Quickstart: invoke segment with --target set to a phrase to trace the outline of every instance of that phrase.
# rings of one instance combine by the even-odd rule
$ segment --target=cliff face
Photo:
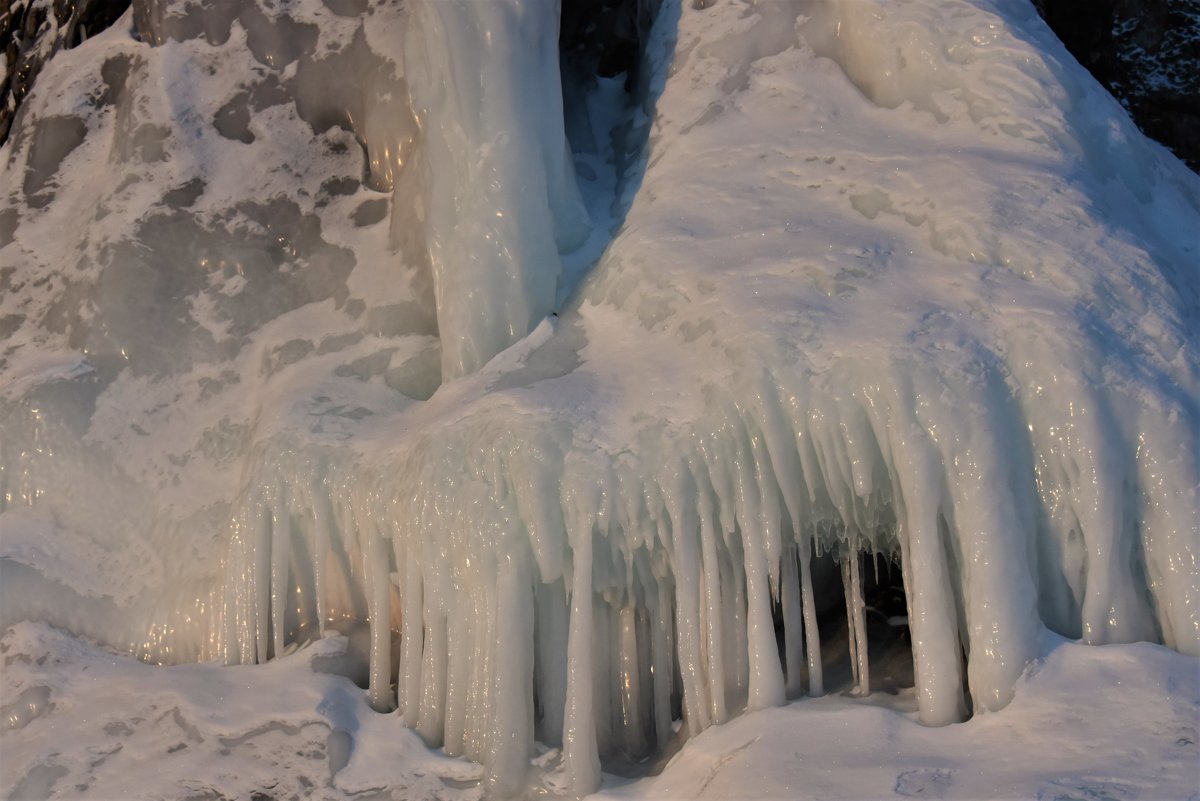
[[[1193,133],[1200,129],[1200,0],[1033,0],[1041,14],[1074,55],[1122,103],[1145,133],[1166,145],[1193,169],[1200,172],[1200,138]],[[4,48],[0,71],[0,145],[6,140],[13,116],[45,60],[60,49],[74,47],[95,32],[111,25],[130,5],[129,0],[12,0],[7,11],[0,11],[0,43]],[[633,36],[634,14],[624,13],[642,4],[617,0],[604,0],[613,10],[614,47],[601,59],[617,62],[626,59]],[[570,28],[579,2],[564,3],[564,23],[568,38],[580,36]]]
[[[1200,0],[1034,0],[1038,10],[1076,58],[1122,103],[1145,133],[1163,143],[1194,170],[1200,171],[1200,96]]]

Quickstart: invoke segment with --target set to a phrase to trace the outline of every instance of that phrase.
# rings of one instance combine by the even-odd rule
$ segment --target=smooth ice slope
[[[270,15],[246,3],[223,37],[190,32],[150,49],[117,29],[49,65],[4,156],[1,266],[5,393],[3,419],[5,615],[43,617],[155,659],[259,662],[345,618],[371,621],[370,704],[398,712],[427,742],[484,763],[491,793],[520,791],[535,737],[564,749],[564,785],[579,793],[598,785],[600,755],[637,758],[669,739],[677,709],[688,734],[823,684],[814,557],[830,553],[843,570],[856,691],[871,690],[860,553],[898,561],[908,596],[919,719],[937,725],[1005,706],[1048,629],[1092,643],[1159,640],[1189,655],[1200,650],[1199,282],[1200,182],[1161,148],[1149,142],[1057,43],[1027,2],[725,2],[662,5],[646,48],[645,89],[611,133],[653,123],[647,161],[618,171],[617,198],[587,186],[604,154],[577,154],[578,180],[593,220],[631,201],[622,229],[570,302],[530,332],[556,269],[519,258],[515,289],[449,306],[500,315],[500,330],[468,313],[450,326],[438,284],[488,266],[442,261],[438,192],[472,190],[464,220],[481,220],[485,187],[454,152],[481,152],[491,131],[448,101],[472,97],[462,83],[415,77],[397,42],[480,35],[456,5],[391,16],[398,36],[311,3]],[[305,112],[344,101],[342,59],[361,59],[415,101],[413,158],[395,161],[388,195],[360,185],[363,141],[373,177],[377,140],[355,121]],[[521,247],[566,252],[586,233],[555,146],[533,151],[517,142],[505,167],[538,185],[513,199]],[[425,62],[450,71],[502,61],[515,81],[544,64],[549,27],[516,15],[487,28],[502,39],[532,31],[535,47],[470,54],[450,48]],[[524,84],[495,113],[542,143],[558,141],[557,119],[534,116]],[[447,356],[450,332],[477,325],[497,355]],[[264,45],[293,25],[317,37],[297,55]],[[773,626],[777,603],[785,626],[783,662]],[[94,595],[111,598],[114,614],[94,615]]]

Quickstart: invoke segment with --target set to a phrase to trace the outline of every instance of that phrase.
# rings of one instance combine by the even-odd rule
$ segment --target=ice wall
[[[528,334],[554,307],[562,271],[558,253],[578,249],[590,234],[587,212],[579,193],[565,132],[558,56],[558,0],[430,1],[413,4],[413,17],[405,43],[405,62],[417,118],[422,123],[427,174],[426,238],[433,272],[445,378],[475,371],[499,351]]]
[[[3,154],[0,230],[0,321],[6,333],[0,425],[4,615],[47,619],[157,660],[263,661],[328,628],[370,622],[370,701],[447,751],[482,761],[494,796],[520,792],[535,739],[563,747],[562,788],[584,793],[598,783],[601,758],[641,758],[670,739],[677,720],[687,735],[799,692],[823,693],[829,642],[821,637],[819,557],[841,569],[854,692],[872,690],[863,555],[883,555],[904,573],[920,719],[938,725],[1004,706],[1046,628],[1093,643],[1157,639],[1189,654],[1200,650],[1199,522],[1198,179],[1139,133],[1022,2],[664,3],[638,70],[644,91],[603,141],[650,127],[651,152],[620,175],[626,223],[572,301],[545,321],[563,256],[586,232],[574,191],[597,162],[566,156],[549,6],[516,3],[373,6],[369,25],[352,3],[212,4],[166,16],[160,46],[135,43],[124,26],[51,62]],[[596,80],[597,98],[621,84]]]

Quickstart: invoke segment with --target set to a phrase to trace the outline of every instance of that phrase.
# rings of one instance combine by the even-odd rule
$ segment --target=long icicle
[[[800,559],[800,571],[803,614],[806,639],[809,676],[809,685],[808,694],[813,697],[824,695],[823,678],[823,668],[819,633],[811,574],[812,543],[810,538],[802,536],[798,543]]]
[[[533,602],[530,582],[522,560],[511,556],[500,559],[497,591],[495,637],[496,668],[494,672],[493,723],[489,757],[486,761],[486,785],[491,793],[500,798],[515,796],[524,788],[529,756],[533,746]]]
[[[422,578],[420,565],[410,544],[404,547],[404,580],[402,588],[402,632],[400,666],[398,676],[398,701],[405,725],[412,729],[417,726],[420,713],[421,683],[421,667],[423,663],[424,629],[423,619]]]
[[[390,576],[387,541],[379,530],[371,534],[365,557],[367,562],[365,573],[369,582],[370,598],[369,608],[371,637],[368,702],[373,709],[384,712],[391,711],[391,666]]]
[[[254,573],[254,596],[253,615],[255,635],[255,648],[253,662],[265,662],[268,657],[269,629],[271,594],[271,542],[272,536],[271,517],[260,500],[257,516],[256,543],[253,551]]]
[[[593,623],[592,570],[592,540],[590,520],[585,530],[579,532],[579,540],[573,549],[574,567],[571,595],[572,608],[569,627],[568,654],[567,698],[563,736],[564,756],[569,784],[573,792],[580,794],[592,792],[600,783],[600,766],[596,739],[592,668]]]
[[[326,560],[330,545],[331,526],[329,500],[321,482],[315,480],[309,488],[309,506],[313,510],[314,526],[313,570],[313,583],[319,636],[324,637],[327,618],[329,612],[326,605]]]
[[[788,696],[793,697],[801,694],[803,681],[802,663],[803,659],[804,639],[800,583],[798,572],[798,557],[794,543],[784,549],[780,573],[781,589],[781,599],[784,624],[786,679],[786,691]]]
[[[858,679],[857,694],[863,696],[869,695],[870,689],[868,642],[865,621],[865,604],[862,593],[860,558],[856,536],[852,540],[852,547],[848,560],[850,568],[850,589],[854,621],[854,634],[856,642],[857,674]]]
[[[288,491],[286,483],[280,482],[275,494],[272,515],[272,530],[270,554],[271,558],[271,618],[273,657],[278,658],[283,655],[285,644],[287,603],[289,592],[289,569],[291,538],[291,519],[288,501]]]

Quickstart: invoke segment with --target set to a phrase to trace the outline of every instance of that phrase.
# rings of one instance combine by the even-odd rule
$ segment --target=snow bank
[[[415,734],[369,709],[360,690],[336,671],[355,646],[342,637],[324,639],[262,666],[184,665],[157,669],[95,648],[42,625],[19,624],[0,638],[6,668],[0,676],[0,744],[5,749],[0,774],[6,793],[17,799],[41,791],[44,797],[148,798],[284,796],[382,801],[476,801],[484,795],[480,766],[429,751]],[[631,780],[607,774],[595,801],[648,798],[777,799],[803,797],[849,799],[902,797],[1024,799],[1087,799],[1190,798],[1197,785],[1197,678],[1193,659],[1152,644],[1088,647],[1052,639],[1016,683],[1014,701],[1000,713],[979,716],[960,726],[932,728],[917,723],[912,691],[854,700],[834,695],[744,715],[689,740],[657,776]],[[561,794],[565,777],[561,751],[540,747],[530,767],[528,796]]]
[[[520,790],[535,740],[564,747],[564,785],[577,793],[597,787],[600,755],[642,756],[668,740],[676,717],[692,736],[739,711],[781,705],[787,689],[824,690],[814,559],[828,554],[842,567],[856,691],[871,691],[861,554],[881,554],[899,564],[906,587],[920,721],[940,725],[1004,706],[1048,629],[1095,644],[1152,639],[1192,655],[1200,651],[1198,289],[1200,183],[1168,153],[1150,142],[1067,55],[1026,2],[665,2],[649,35],[639,93],[611,121],[610,142],[650,135],[643,161],[577,149],[568,174],[549,20],[541,3],[416,5],[413,11],[375,9],[372,23],[308,2],[267,14],[248,2],[214,34],[215,16],[152,49],[117,29],[50,63],[4,153],[5,210],[17,223],[0,253],[7,386],[3,420],[4,554],[28,588],[4,613],[57,621],[155,660],[261,662],[345,619],[371,621],[370,705],[398,712],[429,743],[483,763],[495,796]],[[624,224],[579,289],[548,319],[567,261],[603,242],[627,206]],[[99,627],[77,611],[80,594],[105,596],[124,612]],[[380,83],[347,85],[348,68],[367,64]],[[597,109],[612,86],[599,80],[584,108]]]

